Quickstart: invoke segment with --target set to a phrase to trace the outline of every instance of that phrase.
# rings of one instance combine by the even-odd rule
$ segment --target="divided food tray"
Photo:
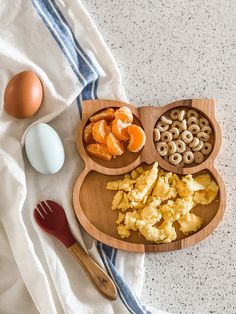
[[[224,183],[221,177],[215,168],[214,162],[221,145],[221,130],[215,116],[215,101],[208,99],[190,99],[177,101],[162,107],[149,106],[138,108],[123,102],[110,100],[88,100],[83,102],[83,116],[77,131],[77,145],[78,151],[85,164],[85,168],[75,183],[73,194],[73,204],[75,213],[79,221],[86,231],[96,239],[110,246],[120,249],[133,252],[162,252],[185,248],[194,244],[200,241],[209,235],[217,226],[223,216],[226,205],[226,192]],[[121,239],[117,232],[115,222],[118,216],[117,212],[111,210],[111,204],[115,193],[106,189],[106,183],[114,180],[121,179],[123,175],[131,171],[141,164],[150,165],[156,161],[163,170],[181,175],[191,174],[194,176],[201,173],[209,173],[215,180],[219,187],[219,192],[217,198],[209,205],[198,205],[191,211],[202,217],[204,222],[200,230],[193,234],[186,236],[181,233],[177,230],[177,239],[171,243],[165,244],[154,244],[149,242],[141,235],[136,231],[127,239]],[[204,117],[208,119],[213,130],[213,147],[209,156],[200,164],[174,166],[162,158],[156,150],[153,139],[153,131],[158,120],[162,115],[173,108],[188,109],[195,109]],[[142,126],[146,134],[146,143],[141,151],[137,153],[130,153],[126,151],[123,155],[116,158],[110,161],[105,161],[92,157],[87,154],[83,140],[83,131],[91,116],[101,110],[110,107],[115,109],[123,106],[127,106],[132,110],[134,117],[134,123]]]

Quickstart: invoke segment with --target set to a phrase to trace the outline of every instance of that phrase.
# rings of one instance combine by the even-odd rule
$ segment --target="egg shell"
[[[44,123],[39,123],[32,126],[27,132],[25,138],[25,148],[26,154],[30,163],[34,169],[43,174],[55,174],[60,170],[64,163],[65,157],[64,148],[61,140],[59,136],[55,130],[50,126]]]
[[[9,81],[5,91],[4,98],[4,106],[7,113],[12,116],[19,119],[23,119],[28,118],[35,114],[38,110],[42,102],[43,98],[43,89],[41,81],[35,73],[31,71],[25,71],[17,74]]]

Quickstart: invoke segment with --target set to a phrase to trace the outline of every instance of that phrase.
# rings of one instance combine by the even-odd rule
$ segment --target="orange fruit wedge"
[[[123,143],[119,140],[111,133],[107,136],[107,140],[106,142],[108,151],[114,156],[121,155],[124,153],[124,147]]]
[[[107,137],[110,132],[110,128],[107,124],[106,120],[103,119],[103,120],[96,121],[92,127],[92,134],[95,141],[99,143],[104,143],[105,145]]]
[[[114,136],[118,139],[123,141],[127,141],[129,138],[129,134],[127,130],[128,125],[120,120],[121,119],[115,118],[112,122],[112,132]]]
[[[89,154],[93,156],[106,161],[110,161],[112,158],[112,154],[110,154],[107,148],[104,144],[97,143],[95,144],[91,144],[87,145],[86,150]]]
[[[96,122],[103,119],[108,121],[113,119],[114,117],[114,109],[112,108],[108,108],[106,109],[101,111],[90,117],[90,121],[92,122]]]
[[[136,125],[130,124],[127,129],[130,136],[130,139],[127,148],[130,152],[139,152],[143,147],[146,141],[146,136],[144,130],[140,127]]]
[[[120,107],[119,109],[115,111],[115,118],[117,118],[124,122],[124,123],[131,124],[133,120],[133,115],[131,109],[125,106],[124,107]]]
[[[83,135],[84,141],[84,142],[88,144],[92,143],[94,139],[93,136],[92,131],[93,123],[91,123],[87,125],[84,129]]]

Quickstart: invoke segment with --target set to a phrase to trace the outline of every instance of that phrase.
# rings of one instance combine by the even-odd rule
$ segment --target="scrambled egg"
[[[121,190],[127,192],[131,191],[133,189],[134,185],[136,182],[135,180],[131,180],[131,179],[127,177],[122,180],[112,181],[113,182],[108,182],[107,187],[107,189],[112,190]]]
[[[159,176],[153,190],[152,195],[153,197],[162,201],[168,200],[172,198],[175,198],[177,194],[177,192],[175,188],[176,178],[171,173],[167,173],[167,174],[163,176]]]
[[[193,178],[190,174],[181,178],[170,172],[168,173],[160,169],[158,173],[158,164],[156,161],[150,169],[146,170],[142,167],[138,167],[129,174],[125,175],[123,180],[118,180],[107,183],[107,189],[117,191],[113,199],[112,206],[112,210],[118,210],[119,214],[116,221],[117,227],[117,231],[121,238],[128,238],[132,231],[139,231],[142,236],[148,241],[156,243],[168,243],[174,241],[177,237],[174,222],[178,222],[180,231],[186,235],[197,231],[201,226],[203,222],[202,218],[190,212],[197,204],[207,205],[214,201],[218,194],[218,186],[209,174],[203,174]]]
[[[115,195],[112,204],[112,210],[120,210],[125,211],[130,208],[130,201],[129,201],[127,193],[126,193],[123,191],[118,191]]]
[[[147,198],[148,196],[151,192],[156,181],[158,174],[158,162],[154,163],[151,169],[143,172],[141,175],[136,178],[136,182],[133,190],[131,190],[128,194],[128,196],[130,200],[136,202],[134,201],[140,202]]]
[[[190,213],[185,214],[187,215],[181,216],[178,220],[179,225],[180,223],[180,229],[179,229],[182,233],[187,235],[188,234],[191,232],[195,232],[200,228],[202,223],[203,223],[203,219],[201,217],[194,215],[196,214]]]
[[[203,186],[204,188],[200,190],[195,193],[193,199],[196,204],[208,205],[209,204],[213,202],[216,197],[218,193],[219,188],[215,181],[211,180],[211,178],[209,174],[204,174],[206,175],[201,175],[195,178],[196,182],[197,182]]]
[[[141,227],[140,232],[146,239],[146,240],[157,243],[167,243],[171,242],[177,238],[177,235],[175,229],[172,224],[173,223],[168,223],[164,222],[158,227],[154,227],[150,225],[145,225],[142,229]]]

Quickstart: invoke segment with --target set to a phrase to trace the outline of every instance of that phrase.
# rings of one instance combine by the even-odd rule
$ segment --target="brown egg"
[[[16,118],[21,119],[29,118],[37,112],[42,102],[43,96],[43,89],[41,81],[35,73],[31,71],[25,71],[17,74],[10,80],[6,88],[4,96],[4,104],[6,112],[10,115]]]

